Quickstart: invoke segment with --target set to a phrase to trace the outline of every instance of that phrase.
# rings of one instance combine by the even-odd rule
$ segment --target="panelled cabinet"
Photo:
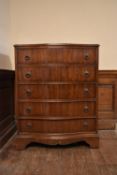
[[[14,134],[16,131],[16,127],[14,117],[14,82],[15,76],[14,71],[10,70],[0,69],[0,149],[4,148],[3,147]]]
[[[53,145],[60,144],[67,144],[80,141],[84,141],[88,143],[91,147],[96,148],[99,144],[99,140],[97,132],[97,86],[98,64],[98,45],[84,44],[29,44],[27,45],[15,45],[16,76],[16,91],[15,95],[16,107],[16,120],[18,132],[17,136],[15,140],[15,146],[19,149],[25,148],[28,143],[32,142],[36,142]]]

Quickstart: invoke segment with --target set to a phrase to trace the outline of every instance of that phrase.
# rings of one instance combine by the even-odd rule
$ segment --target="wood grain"
[[[98,64],[98,45],[91,45],[69,44],[58,44],[53,45],[49,44],[39,44],[35,45],[15,45],[15,49],[16,81],[16,93],[15,97],[16,101],[16,116],[18,132],[17,138],[14,140],[14,144],[18,149],[24,148],[30,142],[34,141],[49,144],[63,144],[72,143],[76,141],[85,141],[94,148],[98,147],[98,140],[99,138],[97,132],[97,92],[98,94],[97,86]]]
[[[47,146],[34,143],[22,151],[18,151],[14,149],[11,148],[10,143],[7,146],[0,154],[0,174],[3,175],[10,175],[8,174],[17,175],[52,175],[66,175],[64,174],[73,175],[116,175],[117,173],[117,149],[116,151],[117,143],[117,133],[114,132],[116,131],[101,131],[99,132],[100,140],[100,147],[97,149],[89,149],[88,146],[83,143],[78,143],[70,145],[64,146]]]
[[[98,74],[98,83],[99,81],[98,90],[98,123],[98,128],[101,129],[113,129],[115,128],[115,124],[117,119],[117,71],[113,70],[100,70]]]

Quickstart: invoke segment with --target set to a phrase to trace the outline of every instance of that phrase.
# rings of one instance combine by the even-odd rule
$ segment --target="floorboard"
[[[71,145],[65,146],[51,146],[35,144],[30,145],[28,148],[22,151],[17,151],[10,147],[10,143],[1,151],[0,156],[0,175],[55,175],[117,175],[117,132],[110,130],[112,131],[101,131],[99,132],[100,138],[100,145],[99,149],[92,149],[90,148],[86,145],[82,143],[79,143]]]

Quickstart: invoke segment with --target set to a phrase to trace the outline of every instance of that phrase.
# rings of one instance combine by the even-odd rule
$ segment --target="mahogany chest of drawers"
[[[97,83],[98,61],[98,45],[82,44],[29,44],[27,45],[15,45],[16,77],[16,91],[15,95],[16,107],[16,120],[18,132],[15,142],[16,147],[19,149],[25,148],[27,144],[33,142],[37,142],[41,143],[54,145],[59,144],[67,144],[80,141],[84,141],[88,143],[91,147],[96,148],[99,144],[99,140],[97,132]]]

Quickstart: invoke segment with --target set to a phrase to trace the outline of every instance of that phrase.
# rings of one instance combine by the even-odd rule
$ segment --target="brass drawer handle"
[[[86,121],[84,121],[83,124],[84,127],[88,127],[88,122]]]
[[[32,112],[32,108],[31,107],[27,107],[26,110],[27,113],[31,113]]]
[[[33,123],[29,122],[26,124],[27,128],[32,128],[32,124]]]
[[[89,89],[85,87],[84,89],[84,93],[86,96],[89,92]]]
[[[89,77],[89,72],[90,71],[86,70],[84,71],[84,75],[86,78]]]
[[[24,57],[25,61],[30,61],[31,59],[31,57],[27,56]]]
[[[32,92],[31,89],[26,89],[26,93],[28,96],[31,95]]]
[[[87,61],[89,59],[89,55],[90,54],[86,53],[84,55],[85,60]]]
[[[32,75],[31,72],[27,72],[25,75],[26,78],[31,78]]]
[[[89,108],[86,104],[84,107],[84,112],[88,112],[89,110]]]

